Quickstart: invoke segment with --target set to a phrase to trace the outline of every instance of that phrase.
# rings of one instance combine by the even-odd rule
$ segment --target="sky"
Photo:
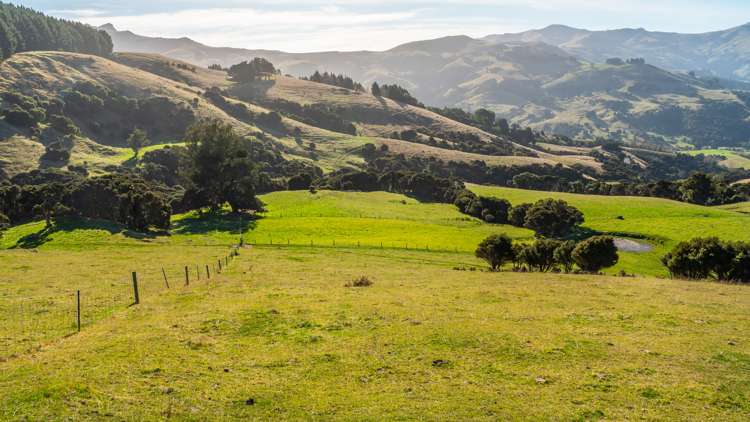
[[[4,0],[30,7],[54,16],[82,21],[94,25],[111,23],[121,30],[130,30],[141,35],[171,37],[188,37],[208,45],[260,49],[276,49],[290,52],[376,50],[385,50],[406,42],[452,35],[468,35],[474,37],[540,28],[554,23],[595,30],[629,27],[660,31],[696,33],[725,29],[750,22],[750,0],[412,0],[258,0],[250,1],[228,0],[65,0]]]

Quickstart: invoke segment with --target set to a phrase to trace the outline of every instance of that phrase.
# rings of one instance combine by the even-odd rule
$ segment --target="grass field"
[[[691,155],[703,154],[708,156],[712,155],[726,158],[721,163],[724,167],[733,168],[750,169],[750,153],[741,154],[737,152],[720,149],[704,149],[702,150],[695,150],[687,152]]]
[[[522,241],[531,237],[530,230],[485,224],[460,214],[449,204],[422,204],[403,196],[385,193],[279,192],[262,197],[269,211],[258,221],[193,214],[175,216],[170,235],[139,235],[110,224],[67,221],[48,233],[41,222],[10,229],[2,239],[0,260],[4,272],[0,286],[0,420],[60,420],[263,419],[381,420],[642,419],[744,420],[750,409],[750,346],[743,334],[750,328],[746,310],[750,304],[745,286],[648,278],[483,272],[484,265],[470,254],[478,241],[490,233],[505,232]],[[679,226],[696,226],[700,220],[726,235],[748,221],[743,214],[658,200],[560,195],[585,211],[588,228],[611,231],[638,231],[662,239],[657,250],[679,238]],[[504,197],[516,203],[554,194],[472,186],[475,190]],[[249,246],[220,274],[215,273],[218,262],[244,230]],[[647,267],[656,254],[623,254],[624,265]],[[81,290],[83,330],[76,335],[75,290]],[[368,288],[345,288],[344,284],[363,274],[375,282]],[[131,271],[138,272],[141,304],[133,307]],[[188,268],[190,284],[185,286],[184,267]],[[208,281],[204,266],[209,264],[212,278]],[[614,212],[626,219],[610,221]],[[166,289],[162,267],[172,288]]]
[[[0,362],[0,419],[74,420],[197,420],[239,418],[267,420],[309,419],[324,420],[496,420],[521,419],[587,420],[670,419],[740,421],[750,412],[750,346],[743,334],[750,328],[746,311],[750,300],[743,286],[647,279],[455,271],[451,268],[472,260],[465,255],[416,251],[339,249],[266,246],[244,250],[222,277],[143,296],[142,305],[119,309],[81,332]],[[120,251],[79,252],[66,256],[42,249],[26,262],[38,276],[63,263],[77,268],[76,262],[122,255],[122,260],[112,260],[107,270],[131,268],[126,261],[164,253],[173,248],[155,246],[147,255],[124,245]],[[364,274],[375,282],[368,288],[344,288],[345,282]],[[31,283],[29,276],[17,283]]]
[[[716,208],[720,209],[737,212],[750,214],[750,202],[743,202],[741,203],[731,204],[727,205],[719,206]]]
[[[716,236],[728,240],[750,240],[750,216],[722,209],[699,206],[656,198],[600,196],[545,192],[493,187],[470,185],[469,188],[479,194],[507,199],[513,204],[531,202],[550,197],[563,199],[583,211],[586,221],[583,226],[596,231],[634,238],[641,238],[653,246],[653,251],[646,253],[620,253],[620,262],[614,269],[622,268],[628,272],[642,275],[665,276],[666,273],[660,262],[660,257],[673,248],[676,243],[696,237]]]

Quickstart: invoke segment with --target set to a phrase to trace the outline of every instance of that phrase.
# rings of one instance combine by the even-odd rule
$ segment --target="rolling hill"
[[[269,147],[284,157],[311,162],[329,171],[344,167],[361,166],[364,161],[358,151],[364,144],[387,145],[392,153],[460,161],[483,161],[492,165],[533,164],[579,164],[590,169],[592,175],[600,171],[602,165],[586,154],[559,156],[517,144],[427,110],[358,92],[280,75],[272,80],[241,84],[231,83],[225,72],[200,68],[152,54],[118,54],[110,59],[73,53],[57,52],[31,52],[16,55],[0,64],[0,93],[21,94],[48,107],[50,116],[62,112],[81,132],[74,137],[70,164],[86,164],[95,173],[105,172],[107,166],[120,164],[127,160],[126,139],[135,126],[145,128],[154,144],[178,143],[188,126],[199,119],[214,118],[228,122],[242,135],[263,138]],[[44,160],[45,147],[59,140],[65,135],[45,122],[36,134],[0,120],[3,137],[0,148],[3,152],[2,168],[7,176],[39,167],[54,167],[60,164]],[[504,145],[508,155],[491,156],[388,138],[392,132],[409,129],[438,134],[452,132],[470,134],[481,142]],[[357,134],[349,134],[325,129],[312,122],[284,116],[277,125],[268,123],[261,117],[290,104],[298,106],[318,105],[334,111],[346,121],[355,125]],[[304,143],[296,143],[294,133],[298,128]],[[212,89],[224,90],[222,95],[206,95]],[[317,145],[314,154],[308,150],[309,142]],[[52,110],[56,104],[64,104],[64,108]]]
[[[103,27],[112,37],[116,51],[156,53],[204,66],[211,64],[229,65],[256,57],[264,57],[289,74],[305,77],[317,70],[343,73],[367,85],[373,82],[396,83],[406,88],[426,104],[437,106],[456,106],[471,109],[482,107],[492,109],[513,122],[540,130],[586,140],[598,137],[606,137],[633,143],[646,143],[666,148],[672,143],[689,143],[697,145],[730,146],[748,142],[750,108],[745,93],[732,91],[748,87],[739,82],[729,83],[688,73],[675,73],[647,63],[623,63],[619,65],[605,65],[603,59],[581,59],[563,48],[532,37],[499,42],[493,38],[478,40],[463,36],[449,37],[405,44],[384,52],[332,52],[291,54],[277,51],[232,49],[208,47],[188,39],[154,39],[115,29],[112,25]]]
[[[628,28],[600,31],[592,31],[560,25],[552,25],[542,29],[512,34],[501,34],[486,36],[485,40],[498,43],[515,42],[542,42],[559,47],[573,55],[592,62],[602,62],[613,57],[629,58],[634,57],[641,57],[661,68],[686,72],[691,71],[706,75],[750,82],[750,22],[748,24],[726,30],[697,34],[686,34],[648,31],[642,28]]]

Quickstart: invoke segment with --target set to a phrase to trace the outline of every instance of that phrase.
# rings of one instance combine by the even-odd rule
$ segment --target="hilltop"
[[[594,31],[570,27],[563,25],[551,25],[545,28],[518,33],[489,35],[483,39],[492,42],[502,43],[509,42],[542,42],[559,47],[569,53],[586,60],[600,63],[612,57],[641,57],[661,68],[686,72],[695,71],[705,75],[750,82],[748,67],[750,63],[750,23],[736,27],[707,33],[693,34],[648,31],[642,28],[626,28],[610,30]]]
[[[644,143],[666,148],[675,143],[718,146],[740,145],[747,142],[749,107],[743,91],[749,86],[735,80],[718,79],[701,74],[664,70],[659,61],[624,63],[638,52],[612,51],[610,55],[593,57],[579,56],[565,48],[565,43],[549,44],[554,40],[539,36],[474,39],[467,37],[448,37],[405,44],[384,52],[330,52],[293,54],[278,51],[213,48],[185,39],[152,39],[106,27],[113,40],[116,51],[153,52],[200,65],[219,64],[226,66],[255,57],[264,57],[289,74],[305,77],[317,70],[344,73],[366,85],[373,82],[396,83],[406,88],[425,103],[437,106],[456,106],[472,109],[486,107],[516,123],[537,129],[586,140],[596,137],[606,137],[630,143]],[[604,64],[606,60],[620,55],[624,62],[615,66]]]
[[[207,69],[149,54],[118,54],[111,59],[74,53],[56,52],[31,52],[16,55],[0,64],[0,92],[19,93],[47,105],[66,101],[66,107],[60,110],[50,109],[49,115],[63,113],[79,132],[72,147],[71,164],[87,164],[96,172],[104,172],[107,166],[122,163],[128,158],[125,140],[135,126],[146,129],[154,145],[178,142],[190,124],[203,118],[219,119],[229,123],[242,135],[263,138],[266,146],[288,158],[312,162],[329,171],[348,166],[361,166],[364,160],[356,151],[368,142],[376,146],[386,145],[393,153],[455,161],[481,161],[494,165],[551,164],[582,165],[595,175],[602,167],[594,158],[584,154],[559,156],[517,144],[419,107],[403,104],[368,94],[280,75],[271,80],[240,84],[232,82],[224,71]],[[0,121],[3,133],[4,167],[7,176],[41,166],[57,166],[43,161],[44,147],[58,140],[64,133],[45,124],[39,133],[33,133]],[[412,129],[430,134],[461,133],[483,143],[495,143],[508,152],[504,155],[485,155],[455,148],[449,149],[424,144],[429,136],[421,133],[422,143],[389,138],[392,133]],[[290,105],[297,107],[317,105],[336,113],[336,119],[355,125],[355,133],[329,130],[312,121],[290,114]],[[305,141],[317,144],[314,156],[294,139],[297,129]],[[282,111],[284,117],[276,124],[263,119],[273,111]],[[207,95],[213,89],[224,90],[223,94]],[[96,113],[90,112],[88,107],[95,107]],[[158,116],[172,116],[169,120]]]

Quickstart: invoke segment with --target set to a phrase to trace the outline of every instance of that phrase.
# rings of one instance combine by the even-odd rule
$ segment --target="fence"
[[[46,342],[71,335],[119,311],[151,300],[169,290],[188,287],[213,280],[220,274],[228,269],[232,261],[239,253],[239,246],[232,246],[226,254],[217,256],[209,262],[203,262],[186,265],[160,265],[125,273],[120,277],[102,280],[93,287],[84,288],[69,286],[70,290],[46,297],[19,298],[12,301],[0,301],[0,361],[21,353],[32,352]]]
[[[309,239],[305,240],[267,237],[268,238],[252,238],[247,240],[248,244],[256,246],[283,246],[300,247],[323,248],[336,248],[396,250],[407,250],[450,253],[465,253],[470,252],[457,246],[433,245],[426,243],[416,243],[392,241],[361,241],[349,239],[331,239],[321,240]]]

